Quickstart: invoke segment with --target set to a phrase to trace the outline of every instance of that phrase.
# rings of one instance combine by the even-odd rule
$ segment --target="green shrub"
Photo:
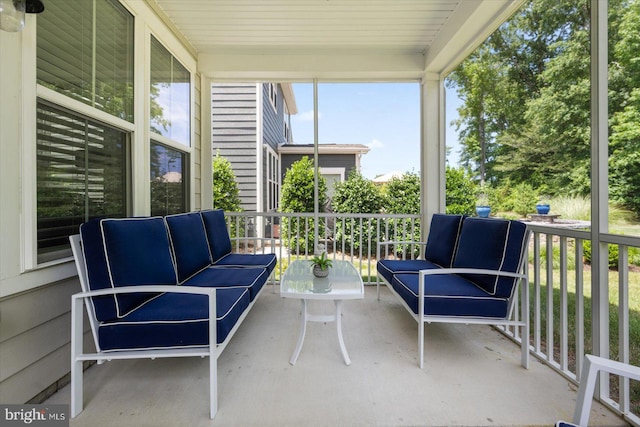
[[[305,213],[314,211],[314,163],[306,156],[298,161],[294,162],[286,172],[282,187],[280,207],[282,213]],[[290,252],[295,254],[306,253],[313,253],[315,244],[314,229],[315,224],[313,218],[295,218],[283,217],[281,223],[281,238]],[[318,188],[319,206],[322,207],[327,197],[327,186],[325,178],[318,174]],[[324,236],[324,221],[320,220],[318,226],[319,234]]]
[[[386,212],[394,214],[420,214],[420,176],[414,172],[408,172],[399,177],[393,177],[386,187]],[[387,239],[399,241],[409,241],[420,242],[420,219],[411,220],[395,219],[388,220],[389,227],[386,231]],[[394,251],[396,255],[409,256],[411,250],[414,257],[418,256],[420,251],[420,247],[414,245],[412,250],[410,245],[402,244],[394,245]]]
[[[454,214],[473,215],[475,212],[477,187],[467,172],[462,168],[453,168],[447,165],[446,170],[446,181],[445,210],[447,214]]]
[[[241,212],[241,202],[239,196],[239,190],[233,170],[230,161],[217,153],[213,160],[213,206],[217,209],[222,209],[228,212]]]
[[[609,269],[617,270],[618,266],[619,249],[617,245],[609,245],[608,250],[608,265]],[[584,241],[584,259],[586,264],[592,264],[592,248],[591,241]]]
[[[372,181],[365,178],[357,171],[353,171],[345,182],[336,184],[332,202],[332,210],[337,213],[379,213],[383,205],[383,197],[378,187],[374,185]],[[363,219],[347,218],[336,222],[336,240],[340,246],[343,242],[346,250],[363,253],[369,255],[375,253],[379,236],[377,235],[378,221],[374,219]]]
[[[214,208],[223,210],[226,212],[240,212],[242,211],[238,185],[230,161],[217,153],[214,158],[212,167],[213,171],[213,204]],[[239,218],[238,222],[233,218],[229,227],[229,233],[232,238],[237,235],[244,236],[246,228],[244,218]]]
[[[608,247],[608,265],[609,269],[614,270],[618,270],[619,246],[611,243]],[[640,248],[632,247],[628,247],[628,260],[629,264],[635,265],[639,265],[640,259]],[[586,264],[592,264],[592,250],[591,241],[584,241],[584,259]]]

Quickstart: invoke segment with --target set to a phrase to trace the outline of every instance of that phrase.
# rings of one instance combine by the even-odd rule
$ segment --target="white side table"
[[[364,288],[361,276],[352,264],[348,261],[332,260],[333,265],[327,278],[316,278],[312,273],[312,263],[308,260],[295,260],[288,267],[281,280],[281,297],[300,299],[302,304],[301,326],[297,344],[290,361],[291,365],[295,365],[301,350],[305,338],[307,322],[336,322],[339,345],[346,365],[350,365],[351,361],[349,357],[343,340],[341,319],[342,313],[342,301],[350,299],[364,299]],[[331,315],[315,315],[307,312],[308,300],[333,300],[335,304],[335,313]]]

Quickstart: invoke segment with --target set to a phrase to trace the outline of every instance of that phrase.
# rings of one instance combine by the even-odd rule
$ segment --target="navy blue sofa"
[[[231,252],[231,244],[222,210],[213,210],[158,217],[107,219],[89,221],[80,227],[80,234],[70,238],[83,292],[72,296],[72,386],[71,415],[76,416],[82,409],[82,363],[86,360],[104,361],[113,359],[206,356],[210,357],[210,417],[214,417],[217,407],[217,359],[247,314],[275,268],[276,258],[274,254],[235,254]],[[96,349],[96,353],[84,353],[82,339],[82,302],[87,310]]]
[[[528,282],[523,270],[529,233],[525,224],[519,221],[477,218],[458,215],[435,214],[432,218],[423,258],[414,260],[381,259],[377,264],[378,277],[388,288],[399,297],[401,302],[418,323],[419,365],[423,368],[424,342],[424,323],[438,322],[451,323],[508,325],[522,328],[522,365],[528,368]],[[521,285],[521,311],[517,314],[514,308],[519,283]]]

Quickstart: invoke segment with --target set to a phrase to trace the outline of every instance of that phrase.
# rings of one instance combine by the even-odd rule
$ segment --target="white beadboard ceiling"
[[[204,72],[210,69],[215,75],[215,62],[224,59],[239,71],[253,63],[238,59],[239,55],[267,55],[261,60],[274,63],[280,57],[280,67],[264,65],[274,72],[297,66],[287,57],[304,55],[307,59],[315,55],[325,62],[339,64],[350,57],[364,55],[382,58],[407,58],[407,65],[400,64],[397,68],[410,67],[429,71],[429,55],[438,64],[434,70],[440,72],[451,65],[455,58],[479,43],[478,38],[485,37],[518,8],[523,0],[146,0],[149,4],[187,40],[206,65]],[[416,57],[420,58],[420,66],[415,65]],[[327,69],[333,65],[322,65]]]

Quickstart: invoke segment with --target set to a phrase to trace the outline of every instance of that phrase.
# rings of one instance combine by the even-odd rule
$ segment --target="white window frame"
[[[36,84],[37,44],[35,19],[28,17],[31,22],[22,33],[22,84],[23,102],[22,115],[25,123],[36,123],[36,107],[38,98],[91,119],[97,120],[131,135],[129,158],[132,163],[131,178],[132,182],[131,191],[133,196],[129,209],[133,215],[148,215],[150,210],[149,169],[150,142],[152,137],[149,130],[149,82],[151,33],[163,44],[167,49],[191,73],[190,96],[191,102],[190,147],[156,134],[152,135],[155,141],[188,154],[188,206],[193,208],[195,201],[195,177],[193,171],[195,167],[195,114],[194,110],[196,85],[195,74],[197,63],[195,56],[175,37],[167,34],[165,25],[154,18],[146,19],[153,15],[147,5],[120,1],[134,16],[134,124],[66,96],[46,87]],[[59,266],[64,268],[50,272],[52,280],[61,280],[76,274],[71,256],[38,264],[37,247],[37,183],[36,170],[37,154],[35,144],[23,144],[21,165],[23,185],[21,195],[24,212],[30,213],[23,223],[21,234],[23,243],[21,253],[20,272],[25,272]],[[36,126],[25,125],[21,128],[23,141],[36,141]],[[15,283],[23,291],[40,285],[34,281],[33,285]]]
[[[277,114],[277,88],[276,84],[272,83],[268,83],[268,95],[270,102],[271,106]]]
[[[267,187],[266,196],[266,211],[269,212],[278,209],[281,185],[280,180],[280,173],[281,165],[279,156],[272,147],[267,145],[266,148],[266,183]],[[275,195],[273,189],[273,188],[275,188]]]

